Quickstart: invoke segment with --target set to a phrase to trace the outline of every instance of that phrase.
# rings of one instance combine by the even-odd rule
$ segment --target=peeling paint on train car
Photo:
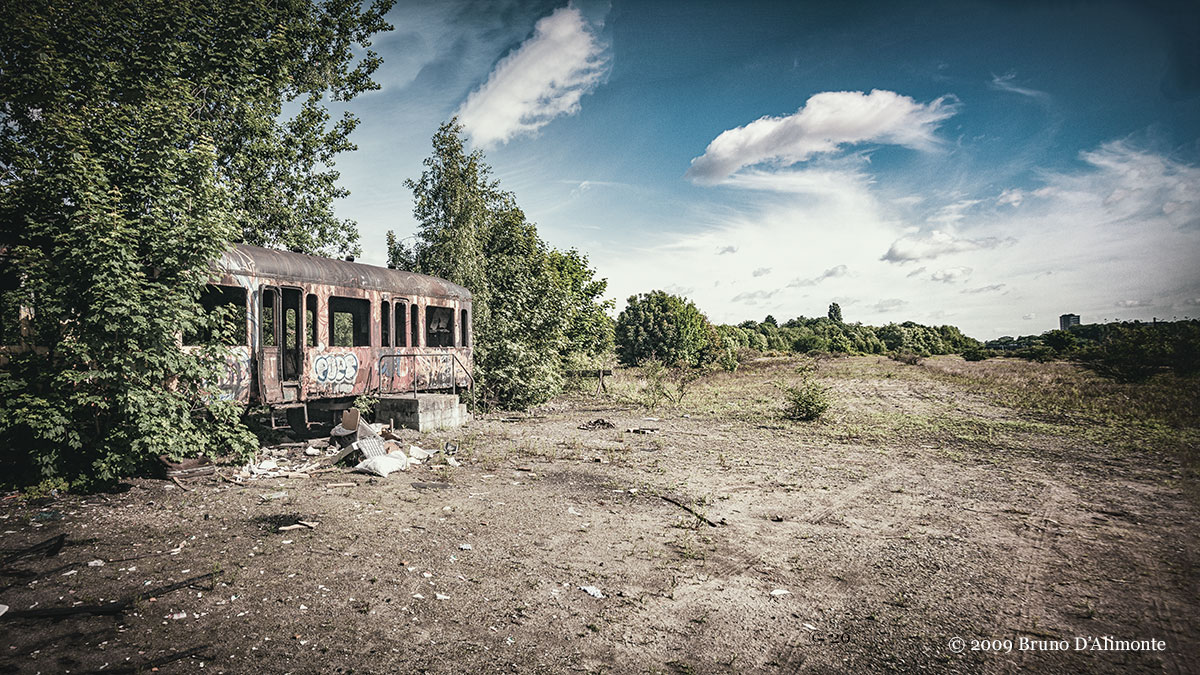
[[[361,264],[238,244],[217,262],[213,283],[244,288],[247,296],[247,346],[235,348],[223,386],[237,400],[287,406],[317,402],[346,402],[361,394],[466,388],[472,385],[471,294],[466,288],[439,278]],[[355,341],[366,341],[354,346],[333,346],[331,300],[367,308],[365,313],[353,314]],[[426,318],[431,307],[437,308],[439,340],[446,341],[446,331],[453,333],[449,345],[428,347]],[[366,324],[365,335],[358,332],[360,314]],[[388,327],[382,326],[386,306]]]

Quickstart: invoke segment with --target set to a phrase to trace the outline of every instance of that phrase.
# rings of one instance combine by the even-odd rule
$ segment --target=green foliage
[[[357,396],[352,406],[359,411],[361,416],[366,417],[370,416],[378,403],[379,399],[375,397],[364,394]]]
[[[1052,330],[1042,336],[1044,344],[1054,350],[1055,353],[1061,354],[1069,351],[1076,346],[1077,342],[1076,338],[1071,332],[1064,330]]]
[[[1148,323],[1131,322],[1104,325],[1098,342],[1085,346],[1076,355],[1083,364],[1099,374],[1121,382],[1142,381],[1160,372],[1171,371],[1180,376],[1189,376],[1200,372],[1200,320]]]
[[[980,348],[970,348],[963,351],[961,355],[967,361],[982,361],[995,355],[991,350]]]
[[[618,357],[625,365],[634,366],[650,360],[660,361],[667,367],[704,365],[705,351],[709,343],[709,325],[707,320],[690,300],[661,291],[652,292],[629,297],[627,306],[618,317],[616,327],[616,345]]]
[[[829,305],[827,313],[827,318],[836,323],[840,323],[843,321],[841,308],[837,302],[834,302]]]
[[[802,383],[796,386],[787,385],[782,383],[776,383],[784,398],[783,414],[788,419],[803,421],[815,421],[828,410],[830,404],[826,389],[817,383],[809,379],[805,379]]]
[[[513,194],[501,191],[480,151],[468,152],[456,119],[442,125],[433,138],[433,150],[420,177],[405,183],[415,196],[414,215],[420,227],[411,247],[388,233],[389,263],[401,268],[442,277],[471,289],[473,296],[474,357],[477,383],[485,404],[521,410],[545,401],[562,389],[561,359],[570,354],[598,357],[612,347],[611,321],[604,312],[611,306],[600,301],[608,282],[595,279],[585,257],[576,251],[560,252],[548,247],[517,205]]]
[[[221,316],[204,314],[197,302],[213,261],[233,239],[309,250],[353,250],[354,223],[333,218],[330,202],[341,194],[330,166],[336,153],[350,148],[351,116],[327,129],[322,96],[344,101],[373,86],[368,76],[380,62],[369,50],[356,62],[355,52],[384,24],[385,1],[362,11],[356,3],[98,2],[6,3],[5,30],[0,33],[0,167],[0,236],[8,269],[4,306],[28,308],[18,350],[0,376],[0,459],[14,483],[64,478],[76,486],[110,482],[160,456],[249,452],[256,443],[240,422],[240,406],[221,400],[214,384],[227,366],[218,339],[197,348],[181,348],[181,335],[220,335]],[[299,101],[292,119],[280,116],[286,101]]]

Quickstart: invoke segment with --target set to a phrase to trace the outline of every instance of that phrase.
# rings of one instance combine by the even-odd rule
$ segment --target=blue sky
[[[549,244],[586,253],[621,308],[629,294],[662,289],[688,296],[715,322],[822,315],[837,300],[847,321],[950,323],[979,338],[1037,333],[1057,327],[1058,314],[1076,312],[1086,321],[1200,316],[1200,14],[1195,3],[1037,2],[735,2],[401,2],[388,15],[396,30],[374,41],[385,61],[376,78],[383,86],[346,106],[363,120],[354,137],[360,148],[337,161],[350,196],[338,204],[338,214],[358,220],[366,262],[383,263],[386,230],[408,237],[416,230],[404,179],[418,176],[437,125],[455,115]]]

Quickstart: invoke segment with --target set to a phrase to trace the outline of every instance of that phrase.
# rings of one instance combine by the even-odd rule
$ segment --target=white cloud
[[[1148,307],[1153,304],[1148,300],[1131,300],[1124,300],[1116,302],[1113,306],[1120,308],[1133,308]]]
[[[931,280],[946,283],[953,283],[966,280],[972,272],[972,268],[959,266],[935,271],[930,278]]]
[[[845,276],[848,272],[848,267],[845,265],[838,265],[825,271],[816,277],[807,279],[796,279],[789,283],[787,287],[803,287],[814,286],[827,279],[835,278]]]
[[[879,142],[926,150],[937,146],[935,131],[941,122],[955,113],[955,101],[949,97],[941,97],[927,104],[919,103],[907,96],[884,90],[873,90],[868,94],[855,91],[827,92],[815,94],[794,114],[784,117],[763,117],[744,126],[724,131],[710,143],[703,154],[693,160],[686,176],[699,183],[718,183],[744,167],[770,162],[787,165],[806,160],[816,154],[834,152],[844,145],[868,142]]]
[[[1192,195],[1200,180],[1200,169],[1124,143],[1112,143],[1082,154],[1084,167],[1061,173],[1042,172],[1040,184],[1022,185],[1023,200],[997,208],[993,202],[1005,186],[983,188],[987,193],[958,194],[937,202],[938,184],[925,189],[924,212],[944,216],[965,215],[951,226],[929,229],[926,215],[898,213],[895,203],[906,200],[863,171],[785,170],[772,175],[757,170],[740,172],[725,184],[755,191],[746,199],[724,204],[698,203],[679,215],[692,229],[671,234],[648,226],[633,247],[627,242],[592,257],[618,300],[672,282],[697,288],[693,301],[715,322],[734,323],[768,312],[783,320],[797,315],[821,316],[834,298],[846,309],[858,300],[847,320],[875,324],[906,320],[951,323],[979,339],[1056,329],[1059,314],[1080,313],[1086,322],[1112,317],[1148,319],[1163,307],[1194,308],[1200,293],[1200,200]],[[1114,307],[1120,300],[1153,298],[1153,306]],[[754,280],[754,270],[771,267],[773,276]],[[737,255],[714,255],[726,247],[737,250]],[[778,286],[750,283],[778,279]],[[979,198],[986,201],[965,208],[966,202]]]
[[[536,22],[533,35],[497,64],[484,84],[471,93],[456,114],[477,147],[487,147],[506,142],[521,134],[532,134],[560,115],[570,115],[579,111],[581,98],[595,88],[607,74],[610,62],[607,43],[602,41],[577,8],[567,6]]]
[[[879,300],[873,307],[876,312],[883,313],[890,312],[905,306],[910,303],[904,300],[896,298]]]
[[[756,269],[752,272],[752,277],[760,277],[765,276],[771,273],[772,269],[768,267],[765,267]]]
[[[926,233],[910,234],[895,240],[881,259],[889,262],[898,263],[931,259],[954,253],[994,248],[1014,242],[1009,238],[986,237],[971,239],[960,237],[948,230],[937,229]]]

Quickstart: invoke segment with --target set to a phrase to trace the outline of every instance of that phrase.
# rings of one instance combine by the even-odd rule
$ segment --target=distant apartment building
[[[1067,330],[1072,326],[1080,325],[1080,316],[1075,314],[1064,314],[1060,316],[1060,330]]]

